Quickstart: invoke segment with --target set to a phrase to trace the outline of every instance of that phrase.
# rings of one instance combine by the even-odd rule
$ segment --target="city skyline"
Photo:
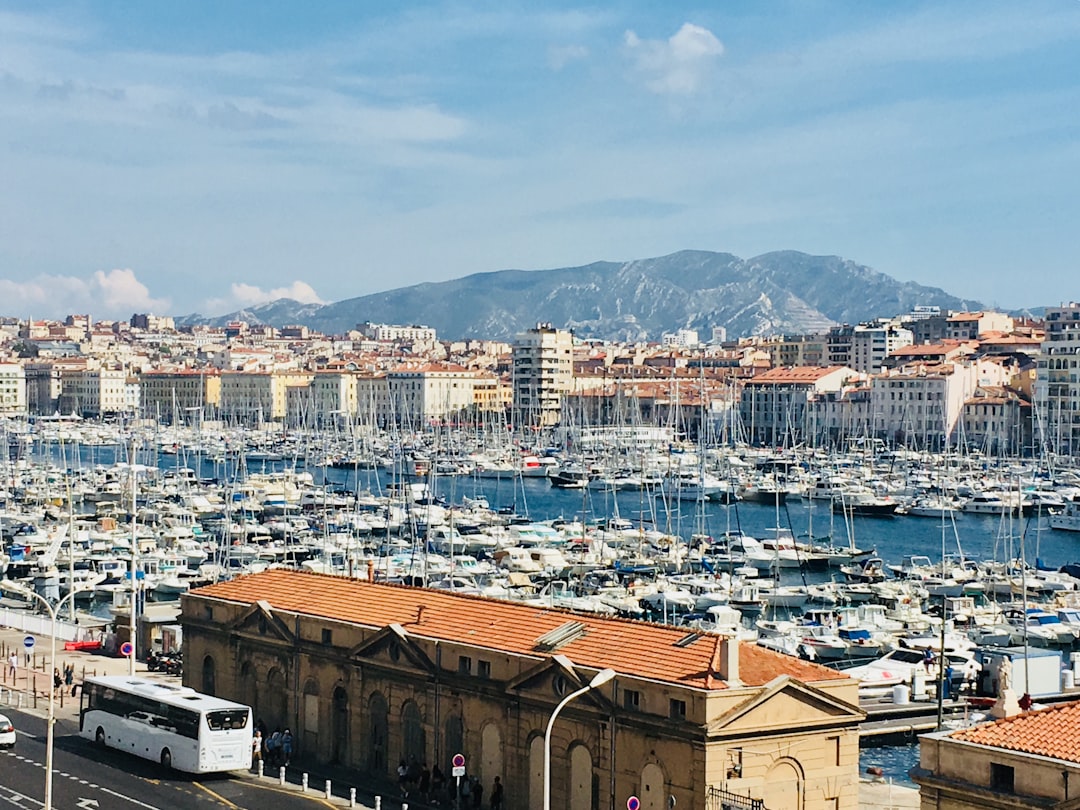
[[[542,269],[651,257],[689,248],[753,255],[781,249],[840,255],[888,274],[1010,310],[1068,300],[1076,203],[1065,180],[1080,168],[1075,142],[1080,2],[872,6],[839,4],[617,5],[421,3],[386,10],[331,2],[301,11],[288,2],[229,8],[208,2],[173,8],[109,2],[35,4],[0,1],[0,160],[8,181],[0,185],[0,292],[10,313],[50,318],[82,310],[113,317],[138,312],[219,314],[281,297],[329,302],[412,284],[507,268]]]

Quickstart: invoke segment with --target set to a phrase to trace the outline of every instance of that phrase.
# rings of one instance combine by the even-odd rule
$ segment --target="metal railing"
[[[708,810],[765,810],[764,800],[756,799],[721,788],[715,787],[710,787],[706,797],[707,801],[706,806]]]

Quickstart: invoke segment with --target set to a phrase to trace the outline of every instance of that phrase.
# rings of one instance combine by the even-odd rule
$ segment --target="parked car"
[[[13,748],[16,741],[16,734],[15,729],[10,719],[4,715],[0,715],[0,747]]]

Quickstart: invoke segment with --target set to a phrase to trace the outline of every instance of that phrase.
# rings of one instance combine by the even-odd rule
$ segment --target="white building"
[[[27,413],[27,397],[26,376],[23,367],[17,363],[2,363],[0,367],[0,415],[20,415]]]
[[[434,343],[436,339],[436,329],[421,325],[400,325],[378,324],[367,322],[358,325],[357,330],[367,337],[375,341],[388,342]]]
[[[547,322],[518,336],[513,346],[514,420],[517,424],[547,426],[560,422],[563,397],[571,391],[573,386],[573,333],[557,329]]]
[[[388,403],[393,412],[383,415],[382,424],[391,423],[418,427],[436,421],[445,421],[459,418],[473,408],[475,373],[463,367],[452,364],[429,363],[417,368],[400,368],[386,373]]]
[[[137,389],[137,380],[131,381],[127,370],[100,368],[80,370],[61,370],[60,410],[65,413],[73,412],[85,417],[96,418],[111,414],[134,413],[137,409],[138,395],[130,390],[130,383]]]
[[[700,342],[697,330],[689,329],[680,329],[673,333],[663,333],[661,342],[664,347],[675,347],[686,348],[698,346]]]
[[[264,372],[226,371],[221,373],[221,415],[223,419],[250,422],[284,420],[287,410],[287,389],[296,386],[306,387],[314,376],[310,373],[280,371]]]
[[[870,406],[873,435],[894,441],[898,445],[912,446],[921,449],[942,449],[959,441],[965,404],[980,386],[1003,386],[1008,382],[1006,372],[1000,364],[976,360],[935,365],[915,364],[875,377],[871,380],[871,397]]]
[[[1080,452],[1080,304],[1071,302],[1064,306],[1047,308],[1045,315],[1045,335],[1038,361],[1038,371],[1034,387],[1035,411],[1034,418],[1036,440],[1040,442],[1043,449],[1070,455]]]
[[[861,324],[855,327],[851,336],[850,366],[863,374],[875,374],[881,371],[885,357],[900,348],[912,345],[913,337],[912,331],[889,323]]]

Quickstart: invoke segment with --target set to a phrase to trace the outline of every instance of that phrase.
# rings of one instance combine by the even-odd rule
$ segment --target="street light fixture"
[[[551,786],[550,782],[551,758],[551,740],[552,730],[556,719],[563,708],[573,700],[591,690],[605,684],[614,678],[616,674],[614,670],[609,667],[598,672],[587,685],[567,695],[555,708],[550,717],[546,730],[544,741],[543,806],[543,810],[550,810],[551,802]]]
[[[88,588],[71,589],[68,595],[59,600],[55,606],[42,596],[29,588],[9,580],[5,580],[0,583],[0,588],[13,591],[27,597],[37,599],[45,608],[51,618],[50,651],[50,666],[55,667],[57,618],[60,607],[70,599],[74,606],[74,597]],[[55,712],[54,705],[56,689],[50,679],[48,683],[49,688],[46,749],[44,810],[52,810],[52,784]]]

